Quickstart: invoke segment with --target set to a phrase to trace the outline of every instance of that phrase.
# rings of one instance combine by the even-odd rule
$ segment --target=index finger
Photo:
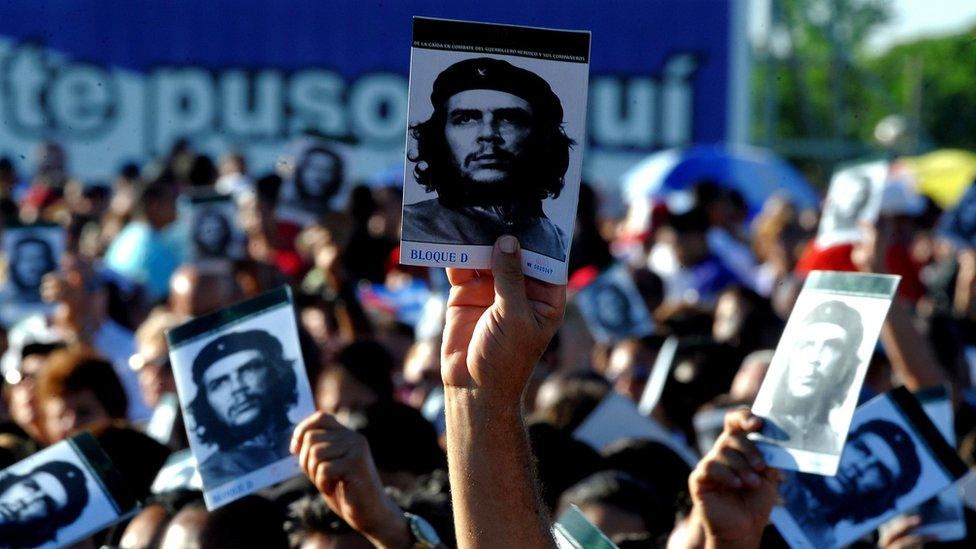
[[[330,414],[323,411],[317,411],[307,417],[297,424],[293,432],[290,444],[290,452],[294,454],[298,452],[306,431],[314,428],[326,430],[345,428]]]
[[[463,284],[475,278],[483,277],[487,274],[489,276],[491,275],[490,271],[472,269],[454,268],[446,268],[446,273],[452,286],[455,286]]]
[[[747,407],[727,412],[724,419],[724,431],[730,433],[755,432],[761,429],[762,425],[762,418],[755,416]]]

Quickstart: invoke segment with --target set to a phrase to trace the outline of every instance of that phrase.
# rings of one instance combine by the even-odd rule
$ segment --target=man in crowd
[[[526,249],[563,262],[567,252],[567,235],[547,218],[542,207],[542,200],[558,197],[563,187],[572,141],[562,129],[563,111],[560,101],[546,81],[536,74],[497,59],[480,58],[461,61],[445,69],[435,80],[430,98],[435,111],[428,120],[410,128],[418,147],[410,160],[415,162],[414,176],[427,192],[437,192],[437,198],[404,206],[403,238],[409,241],[490,245],[502,234],[515,234]]]
[[[863,336],[863,327],[860,313],[842,301],[832,300],[818,305],[806,315],[798,328],[787,365],[773,394],[764,436],[781,441],[788,447],[839,455],[844,434],[836,431],[830,423],[830,414],[844,403],[848,395],[848,389],[857,371],[859,360],[858,352]]]
[[[286,457],[292,426],[287,414],[298,402],[297,381],[292,359],[286,358],[280,341],[266,331],[254,329],[222,334],[205,345],[193,360],[192,377],[197,392],[187,407],[192,418],[196,435],[202,443],[215,445],[218,450],[201,462],[199,468],[205,487],[211,489]]]
[[[0,547],[35,547],[43,544],[56,542],[59,530],[77,520],[88,501],[89,496],[84,473],[74,464],[63,461],[49,461],[22,475],[8,473],[0,475]]]

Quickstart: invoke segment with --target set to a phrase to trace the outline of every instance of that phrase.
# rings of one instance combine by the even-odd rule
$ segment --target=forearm
[[[458,546],[462,548],[493,547],[547,548],[554,546],[548,514],[538,495],[533,460],[521,412],[518,402],[502,406],[481,400],[476,390],[447,387],[445,393],[449,470]]]
[[[909,306],[897,297],[893,301],[881,333],[881,338],[893,369],[901,378],[908,389],[912,390],[945,384],[949,381],[927,339],[916,328],[912,322]]]

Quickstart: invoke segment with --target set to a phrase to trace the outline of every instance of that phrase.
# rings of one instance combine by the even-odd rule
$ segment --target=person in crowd
[[[23,346],[20,353],[20,361],[16,364],[16,368],[5,373],[4,397],[10,412],[10,416],[13,421],[31,440],[39,442],[45,441],[43,419],[36,395],[37,381],[40,374],[45,370],[49,355],[56,350],[62,349],[66,346],[60,342],[45,343],[33,342]]]
[[[209,259],[181,265],[173,274],[170,280],[168,306],[173,313],[184,318],[191,318],[210,313],[244,299],[244,294],[234,276],[233,264],[229,260],[219,259]]]
[[[61,441],[80,431],[114,421],[126,421],[128,400],[112,365],[106,360],[88,349],[76,347],[55,351],[48,357],[48,363],[37,381],[37,399],[43,422],[44,440],[49,443]]]
[[[176,385],[170,362],[165,335],[165,331],[182,323],[184,317],[157,307],[135,332],[137,351],[130,359],[130,366],[137,374],[143,398],[149,407],[155,409],[163,396],[168,393],[176,394]]]
[[[140,184],[135,194],[133,220],[127,224],[109,246],[104,258],[106,267],[145,286],[151,300],[156,301],[166,297],[170,277],[179,264],[182,252],[166,230],[176,219],[176,204],[177,192],[174,182],[166,177]]]
[[[315,397],[318,408],[337,416],[344,423],[354,422],[354,418],[374,404],[392,402],[394,390],[392,378],[394,363],[389,351],[376,341],[361,340],[350,343],[338,351],[335,360],[326,366],[318,378],[315,388]]]

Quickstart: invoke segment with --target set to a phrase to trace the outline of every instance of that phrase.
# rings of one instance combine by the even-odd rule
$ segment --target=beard
[[[536,186],[527,175],[532,172],[526,159],[528,155],[512,156],[509,164],[510,168],[503,178],[489,182],[475,180],[469,175],[464,173],[451,162],[447,162],[442,176],[443,184],[438,185],[437,192],[440,203],[446,207],[454,209],[466,207],[478,207],[499,209],[505,212],[517,212],[522,215],[529,214],[538,215],[541,211],[541,200]]]

